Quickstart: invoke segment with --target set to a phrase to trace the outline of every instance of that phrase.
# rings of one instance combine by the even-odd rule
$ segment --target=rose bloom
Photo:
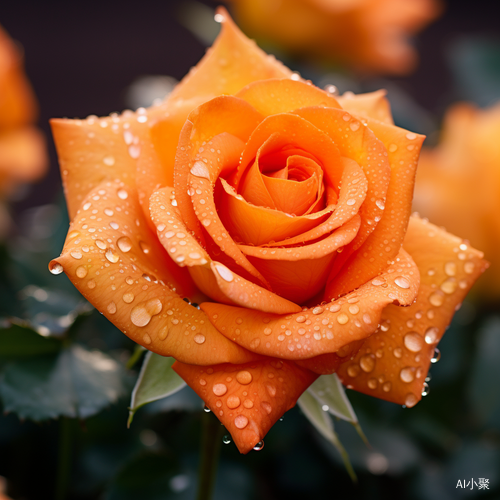
[[[407,39],[437,17],[441,11],[441,1],[435,0],[228,0],[236,18],[241,24],[245,32],[254,37],[272,42],[293,53],[309,57],[313,54],[331,59],[339,63],[363,72],[398,74],[406,74],[413,70],[417,61],[417,54]]]
[[[411,407],[420,400],[423,384],[436,345],[469,287],[486,266],[481,254],[453,236],[410,214],[415,169],[423,137],[394,126],[383,92],[337,99],[300,78],[244,37],[223,10],[215,18],[223,22],[222,31],[211,50],[161,105],[104,118],[90,117],[85,120],[53,120],[52,125],[62,171],[71,224],[62,254],[48,265],[54,274],[64,271],[83,295],[128,336],[151,351],[177,359],[174,368],[229,430],[241,453],[249,452],[319,375],[337,372],[348,387]]]
[[[0,25],[0,197],[9,193],[21,182],[35,181],[45,173],[47,166],[47,157],[44,137],[39,130],[32,125],[36,120],[38,111],[36,101],[31,88],[24,74],[22,57],[19,50]]]
[[[500,135],[500,104],[481,110],[470,104],[460,103],[450,108],[446,115],[439,145],[434,148],[423,149],[417,176],[415,204],[416,208],[436,222],[480,247],[492,264],[490,271],[480,280],[479,289],[483,295],[498,299],[500,295],[500,260],[498,254],[500,239],[500,145],[498,139]]]

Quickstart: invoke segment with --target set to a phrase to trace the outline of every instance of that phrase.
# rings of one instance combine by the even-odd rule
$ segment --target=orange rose
[[[249,35],[276,43],[292,52],[310,57],[311,53],[332,59],[339,63],[366,72],[398,74],[406,74],[416,66],[417,54],[407,40],[440,14],[441,8],[439,0],[239,0],[228,0],[233,8],[235,16]]]
[[[349,386],[411,407],[420,399],[423,383],[436,344],[471,282],[484,268],[480,253],[467,247],[464,251],[475,267],[472,274],[466,274],[454,251],[462,241],[414,217],[402,248],[409,220],[415,170],[422,137],[394,126],[382,92],[340,100],[343,107],[332,96],[298,78],[247,40],[221,11],[224,27],[212,50],[160,106],[98,119],[52,121],[72,223],[61,256],[50,263],[52,273],[66,272],[82,294],[127,335],[150,350],[177,359],[174,368],[224,423],[241,452],[247,453],[320,374],[338,372]],[[461,285],[442,294],[443,264],[456,261],[454,277]],[[392,323],[389,335],[377,328],[382,318]],[[420,269],[425,271],[420,285]]]
[[[0,195],[9,192],[17,183],[36,180],[45,172],[47,165],[47,159],[44,139],[40,131],[31,125],[36,120],[37,108],[35,98],[23,71],[22,58],[19,51],[0,26]]]
[[[500,146],[498,140],[500,132],[500,104],[485,110],[481,110],[469,104],[461,103],[450,108],[445,117],[442,135],[439,147],[423,149],[417,178],[415,206],[424,215],[431,217],[433,221],[468,240],[474,245],[484,250],[486,256],[492,263],[490,271],[480,280],[482,292],[490,297],[498,298],[500,294],[500,263],[498,252],[500,241],[500,167]]]

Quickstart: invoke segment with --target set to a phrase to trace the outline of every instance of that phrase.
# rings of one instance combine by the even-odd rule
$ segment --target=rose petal
[[[416,302],[407,308],[389,306],[383,310],[380,329],[366,340],[356,357],[342,365],[338,372],[339,377],[349,388],[406,406],[413,406],[420,400],[423,386],[436,346],[450,322],[455,312],[472,285],[487,266],[481,253],[468,246],[464,241],[413,215],[410,221],[404,244],[405,249],[410,253],[421,273],[421,282]]]
[[[200,397],[232,435],[233,440],[241,453],[247,453],[264,438],[268,431],[283,414],[294,406],[299,396],[316,379],[317,375],[291,362],[276,360],[267,360],[248,364],[229,364],[217,365],[204,368],[177,362],[173,365],[174,369]]]
[[[392,302],[407,306],[412,303],[418,291],[419,281],[418,269],[413,261],[405,251],[401,250],[397,262],[376,279],[361,286],[358,290],[327,304],[314,307],[293,315],[277,316],[211,303],[202,303],[202,309],[206,312],[209,319],[222,334],[242,346],[259,354],[291,360],[307,359],[321,354],[334,353],[347,344],[370,336],[377,328],[384,307]]]
[[[181,299],[186,296],[194,297],[192,285],[186,270],[180,268],[173,263],[149,229],[134,192],[119,182],[104,182],[91,192],[85,199],[72,224],[66,240],[62,255],[50,263],[50,269],[56,273],[64,270],[79,291],[103,314],[134,341],[157,353],[198,364],[209,364],[223,362],[248,362],[254,355],[227,340],[214,329],[204,314]]]
[[[394,125],[389,102],[386,97],[387,91],[382,89],[380,90],[363,94],[359,94],[347,93],[342,96],[339,96],[337,99],[343,109],[359,117],[367,118],[371,118],[390,125]]]
[[[337,254],[337,250],[350,243],[356,235],[360,225],[360,218],[356,215],[348,222],[327,237],[310,245],[288,248],[269,248],[239,245],[240,250],[249,258],[250,262],[265,275],[276,293],[296,303],[302,304],[313,297],[323,289],[325,284],[325,278]]]
[[[275,240],[280,240],[300,234],[311,229],[326,220],[335,207],[329,206],[320,212],[296,217],[279,211],[250,204],[239,195],[235,191],[225,180],[221,178],[222,188],[218,207],[222,222],[233,238],[242,243],[253,245],[263,245]]]
[[[391,167],[391,175],[389,187],[385,201],[384,214],[373,233],[366,240],[359,250],[347,259],[339,271],[335,267],[341,263],[336,263],[325,292],[327,298],[337,297],[350,290],[354,289],[380,273],[397,254],[404,238],[411,210],[415,176],[419,153],[424,137],[393,126],[381,123],[371,119],[367,119],[368,126],[384,144],[387,150]]]
[[[150,209],[151,219],[157,230],[157,234],[160,242],[167,251],[172,261],[181,267],[187,266],[188,267],[206,265],[210,261],[210,257],[204,249],[193,236],[184,224],[180,211],[177,205],[175,192],[173,188],[167,187],[157,191],[151,196],[150,203]]]
[[[242,179],[260,149],[266,144],[266,154],[286,148],[298,148],[313,156],[322,167],[327,182],[330,186],[337,187],[340,182],[343,170],[337,145],[328,135],[306,120],[294,114],[285,113],[271,116],[264,119],[253,132],[245,146],[240,163],[237,169],[228,181],[239,191]]]
[[[314,86],[301,81],[289,80],[268,79],[270,80],[257,81],[250,84],[238,92],[236,96],[245,100],[264,116],[268,116],[277,114],[290,112],[299,108],[313,106],[322,106],[336,108],[341,108],[339,102],[328,93]]]
[[[167,117],[163,116],[155,122],[151,124],[149,132],[150,138],[141,148],[141,153],[137,161],[136,181],[140,200],[145,202],[146,215],[148,215],[148,202],[154,191],[165,186],[174,186],[174,165],[180,133],[190,112],[208,99],[204,96],[195,98],[161,105],[165,110]]]
[[[212,47],[194,69],[176,87],[172,93],[169,100],[188,99],[194,96],[209,95],[235,94],[246,85],[254,81],[272,78],[288,78],[292,75],[291,71],[275,59],[270,57],[240,31],[224,8],[219,7],[217,12],[222,21],[222,29]]]
[[[354,357],[366,340],[363,339],[344,345],[338,352],[319,355],[309,359],[295,361],[299,366],[306,368],[318,374],[322,375],[335,373],[342,364]]]
[[[295,245],[315,240],[336,229],[349,221],[359,212],[359,208],[365,200],[367,188],[367,180],[362,170],[355,162],[344,157],[340,158],[345,166],[342,177],[340,195],[337,204],[333,213],[326,221],[320,224],[313,229],[293,238],[292,238],[267,245],[271,247]]]
[[[383,211],[379,206],[384,202],[389,184],[391,170],[387,157],[387,152],[382,143],[371,130],[345,111],[331,108],[310,107],[298,110],[294,112],[304,118],[328,135],[335,143],[339,150],[341,155],[356,161],[363,170],[368,181],[368,189],[365,201],[361,207],[359,213],[362,218],[362,224],[356,239],[339,260],[341,262],[345,262],[347,256],[361,245],[375,229],[377,221],[382,217]]]

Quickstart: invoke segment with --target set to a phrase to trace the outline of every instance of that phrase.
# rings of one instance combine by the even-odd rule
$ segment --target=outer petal
[[[461,302],[474,282],[488,265],[482,258],[482,253],[471,248],[464,241],[413,215],[410,222],[404,244],[421,272],[421,283],[416,302],[407,308],[387,307],[382,314],[381,324],[376,333],[367,339],[354,360],[343,363],[338,372],[339,377],[349,388],[409,407],[413,406],[420,400],[423,386],[435,348]]]
[[[218,304],[204,303],[202,307],[209,319],[220,332],[235,342],[255,352],[269,356],[292,360],[307,359],[322,354],[336,352],[347,344],[370,336],[376,329],[385,306],[391,303],[410,305],[416,296],[419,284],[418,268],[403,249],[395,264],[374,280],[363,285],[358,290],[328,304],[314,307],[297,314],[285,316],[269,315]]]
[[[275,360],[268,360],[240,365],[229,364],[217,365],[206,368],[176,362],[172,367],[204,401],[230,433],[236,445],[241,453],[249,453],[257,443],[261,441],[275,422],[287,411],[292,408],[303,391],[316,379],[317,375],[291,362]]]
[[[234,94],[251,82],[273,78],[289,78],[293,74],[289,69],[275,59],[269,56],[243,34],[234,23],[225,9],[219,8],[217,14],[222,23],[222,29],[218,37],[203,59],[196,66],[180,83],[173,91],[169,100],[188,99],[195,96],[204,95],[211,95]]]
[[[120,182],[104,182],[88,195],[73,222],[61,256],[50,263],[51,272],[65,271],[79,291],[101,312],[133,340],[160,354],[202,365],[223,362],[246,362],[256,358],[251,353],[228,341],[213,328],[204,314],[181,299],[193,292],[188,274],[172,262],[148,227],[138,202],[133,193],[128,191]]]
[[[394,126],[368,119],[366,124],[384,144],[387,149],[391,167],[390,182],[385,202],[378,200],[379,208],[384,209],[384,213],[376,228],[356,253],[347,258],[339,271],[341,262],[337,263],[330,277],[325,294],[326,298],[337,297],[359,286],[380,273],[393,259],[398,253],[403,241],[411,211],[414,183],[420,148],[425,137],[407,131]]]
[[[323,106],[335,108],[341,108],[339,102],[328,93],[314,86],[304,82],[286,79],[282,80],[271,79],[269,80],[259,81],[252,83],[238,92],[236,96],[245,100],[264,116],[290,112],[299,108],[313,106]]]
[[[365,118],[372,118],[383,123],[394,125],[390,105],[386,97],[385,98],[387,91],[382,89],[377,91],[363,94],[344,93],[346,94],[337,98],[342,108],[354,115]]]

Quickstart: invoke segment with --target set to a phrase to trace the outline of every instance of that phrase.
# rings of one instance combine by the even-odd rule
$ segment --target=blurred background
[[[219,29],[212,20],[216,3],[208,1],[74,2],[17,0],[0,6],[0,23],[23,50],[25,70],[39,102],[38,126],[46,136],[49,161],[48,175],[35,184],[19,185],[3,197],[10,223],[0,244],[0,328],[5,335],[23,339],[25,349],[8,342],[0,345],[0,461],[0,500],[2,489],[14,500],[75,499],[190,499],[195,497],[202,412],[202,402],[188,389],[138,410],[130,429],[126,427],[131,394],[141,362],[130,365],[135,345],[88,305],[64,276],[53,277],[47,270],[47,262],[61,251],[68,224],[58,165],[48,123],[51,117],[82,118],[150,105],[154,98],[161,97],[199,61]],[[498,295],[478,286],[462,306],[440,345],[442,359],[431,368],[430,395],[411,410],[347,391],[371,447],[366,446],[349,423],[338,421],[335,428],[351,459],[359,481],[353,484],[336,450],[314,430],[296,407],[268,433],[264,450],[241,457],[233,444],[223,445],[214,499],[234,500],[331,497],[340,498],[405,498],[409,499],[500,498],[500,317]],[[420,59],[414,70],[404,76],[358,64],[349,67],[340,58],[300,53],[259,32],[262,47],[318,86],[335,85],[341,93],[387,89],[396,124],[428,136],[425,147],[439,147],[443,118],[452,104],[464,100],[483,108],[492,107],[500,98],[500,32],[493,2],[485,0],[441,2],[434,19],[410,40]],[[104,361],[109,364],[105,385],[84,383]],[[426,211],[425,194],[420,196],[419,211],[443,225]],[[489,489],[478,489],[479,478],[488,479]],[[500,185],[492,184],[497,199]]]

